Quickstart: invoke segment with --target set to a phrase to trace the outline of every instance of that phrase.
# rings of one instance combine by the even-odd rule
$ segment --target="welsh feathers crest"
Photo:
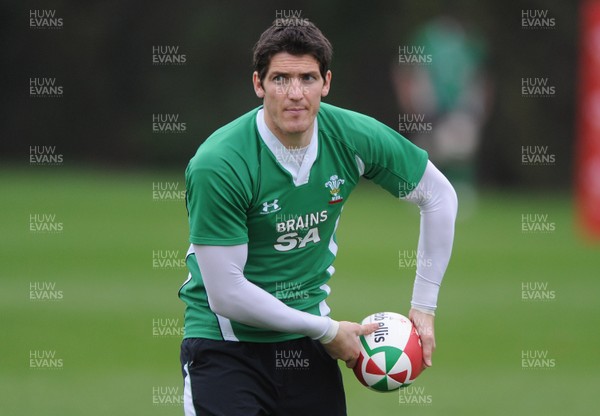
[[[329,204],[334,204],[342,201],[344,199],[339,195],[341,186],[345,183],[344,179],[338,177],[338,175],[332,175],[329,180],[325,183],[325,187],[330,189],[330,193],[332,196],[331,201],[330,199]]]

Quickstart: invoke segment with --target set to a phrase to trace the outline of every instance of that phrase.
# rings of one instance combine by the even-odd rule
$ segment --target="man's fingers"
[[[423,361],[425,366],[427,367],[431,367],[432,365],[432,356],[435,346],[434,340],[430,337],[426,337],[424,340],[422,337],[423,357]]]
[[[356,335],[368,335],[372,333],[380,327],[377,323],[371,323],[369,324],[365,324],[360,326],[360,329],[358,334]]]
[[[356,366],[357,362],[357,356],[356,358],[352,358],[346,361],[345,362],[347,367],[350,368],[354,368]]]
[[[432,366],[432,356],[435,349],[434,322],[434,315],[428,314],[412,308],[409,312],[409,317],[415,326],[421,338],[423,355],[423,367],[424,369]]]
[[[355,368],[360,352],[359,336],[369,335],[379,328],[379,324],[373,323],[363,325],[356,323],[344,321],[340,321],[340,328],[336,337],[333,341],[325,346],[326,349],[333,358],[337,358],[343,360],[348,368]]]

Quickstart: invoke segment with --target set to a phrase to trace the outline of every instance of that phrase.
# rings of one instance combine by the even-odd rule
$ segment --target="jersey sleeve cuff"
[[[330,318],[330,320],[328,328],[325,333],[321,337],[317,338],[322,344],[327,344],[333,341],[333,340],[337,335],[339,328],[339,322],[334,320]]]
[[[414,310],[430,315],[435,316],[435,308],[425,307],[421,305],[419,305],[411,304],[411,308]]]

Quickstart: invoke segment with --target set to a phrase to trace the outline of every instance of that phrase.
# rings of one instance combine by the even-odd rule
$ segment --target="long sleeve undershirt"
[[[247,244],[231,246],[192,245],[194,250],[203,279],[211,309],[217,314],[232,320],[252,326],[283,332],[303,334],[314,339],[329,338],[336,323],[328,317],[317,316],[291,308],[269,293],[247,280],[243,273],[247,259],[248,249]],[[413,307],[433,313],[435,309],[440,285],[450,258],[454,234],[454,225],[457,209],[457,198],[454,190],[446,177],[429,161],[418,187],[403,199],[418,205],[421,213],[420,230],[417,257],[428,261],[417,261],[417,270],[411,303]]]

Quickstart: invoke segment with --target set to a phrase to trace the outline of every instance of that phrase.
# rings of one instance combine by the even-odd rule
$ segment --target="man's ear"
[[[328,70],[325,76],[324,83],[322,88],[321,97],[326,97],[328,94],[330,90],[332,74],[330,70]]]
[[[258,98],[262,98],[261,99],[265,97],[265,92],[262,86],[262,84],[257,71],[254,71],[252,77],[253,86],[256,94]]]

